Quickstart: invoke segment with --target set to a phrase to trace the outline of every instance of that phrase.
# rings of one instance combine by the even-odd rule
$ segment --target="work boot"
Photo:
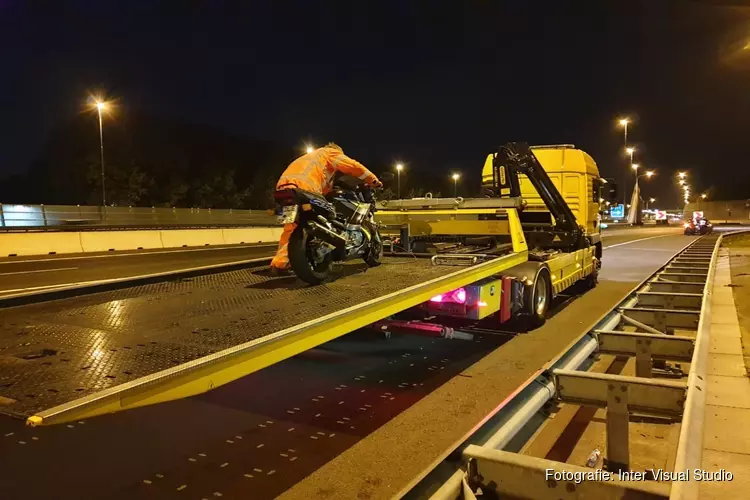
[[[291,271],[287,268],[283,268],[271,267],[270,273],[272,277],[280,277],[289,276]]]

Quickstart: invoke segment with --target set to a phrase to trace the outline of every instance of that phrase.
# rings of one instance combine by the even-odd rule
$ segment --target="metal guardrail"
[[[704,433],[706,399],[708,390],[706,373],[709,353],[713,290],[710,284],[714,281],[720,248],[725,238],[749,234],[746,229],[719,235],[713,250],[702,300],[700,318],[687,384],[688,389],[687,394],[675,461],[674,470],[701,470]],[[698,483],[691,481],[674,481],[669,500],[697,500],[699,496]]]
[[[276,217],[263,210],[233,209],[170,208],[166,207],[116,207],[52,205],[21,205],[0,203],[0,231],[11,232],[36,231],[107,230],[167,228],[216,227],[246,226],[262,227],[279,226]],[[626,224],[603,221],[608,223],[608,230],[630,227]]]
[[[45,205],[24,205],[0,204],[0,229],[7,231],[67,230],[90,229],[132,229],[162,227],[209,227],[232,226],[278,226],[276,217],[262,210],[255,210],[144,207],[109,207],[87,206]]]
[[[607,458],[611,470],[628,470],[629,454],[628,434],[629,414],[633,411],[681,417],[681,430],[676,452],[674,470],[700,469],[706,392],[706,367],[711,319],[711,283],[715,273],[717,256],[723,237],[708,236],[694,240],[661,268],[640,284],[618,305],[596,322],[592,328],[572,343],[555,359],[542,368],[479,424],[458,449],[449,451],[398,495],[399,498],[476,499],[476,491],[522,498],[557,498],[573,492],[594,498],[669,498],[673,500],[698,499],[698,482],[693,480],[669,483],[634,482],[596,476],[597,470],[503,451],[513,441],[516,449],[533,437],[532,421],[539,410],[550,401],[607,408]],[[590,356],[596,352],[628,356],[636,358],[636,377],[585,372],[591,365]],[[687,383],[651,378],[654,362],[664,360],[690,361]],[[548,475],[550,469],[569,479],[551,480]],[[695,332],[695,337],[675,335],[674,329]],[[574,477],[589,479],[581,482]]]

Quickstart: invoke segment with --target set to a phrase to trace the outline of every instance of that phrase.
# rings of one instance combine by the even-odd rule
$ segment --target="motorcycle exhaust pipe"
[[[347,241],[345,237],[313,221],[309,221],[308,226],[312,231],[313,235],[318,238],[333,245],[338,248],[343,248],[346,244]]]

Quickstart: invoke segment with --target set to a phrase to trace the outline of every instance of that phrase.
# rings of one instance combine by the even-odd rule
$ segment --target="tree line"
[[[266,209],[272,206],[275,183],[288,164],[301,154],[298,148],[270,141],[255,140],[230,134],[223,130],[208,126],[136,112],[120,115],[104,122],[105,182],[108,205],[135,206]],[[99,205],[102,201],[100,151],[96,118],[88,114],[82,114],[60,125],[52,132],[38,156],[25,173],[0,181],[0,201],[4,203],[79,205]],[[423,196],[431,187],[410,185],[409,176],[402,174],[401,195],[412,197]],[[391,186],[387,186],[379,196],[384,199],[396,198],[396,182]],[[389,168],[371,164],[365,159],[360,159],[377,174]],[[432,190],[433,196],[439,196],[438,190]]]

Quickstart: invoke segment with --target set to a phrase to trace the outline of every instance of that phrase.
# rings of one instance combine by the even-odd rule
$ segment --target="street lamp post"
[[[623,118],[619,120],[619,125],[623,127],[624,131],[624,144],[626,148],[627,146],[627,139],[628,125],[631,121],[627,118]]]
[[[655,174],[653,171],[648,171],[643,174],[639,175],[636,176],[636,186],[638,186],[638,181],[641,177],[645,177],[650,178]],[[639,165],[634,165],[634,168],[637,168],[638,166]]]
[[[397,163],[395,167],[396,167],[397,173],[397,198],[399,199],[401,198],[400,191],[400,174],[404,167],[402,163]]]
[[[630,165],[632,169],[633,167],[633,158],[635,150],[635,148],[633,147],[626,147],[625,150],[626,154],[628,154],[630,158]],[[626,174],[623,186],[624,203],[627,203],[627,186],[628,182],[627,180],[627,176]]]
[[[460,174],[456,173],[455,172],[452,176],[452,178],[454,181],[454,198],[458,197],[457,196],[457,182],[460,177]]]
[[[623,128],[624,136],[624,149],[630,153],[630,164],[633,161],[632,156],[634,149],[628,147],[628,126],[630,122],[630,118],[624,117],[618,120],[618,124]],[[627,174],[624,179],[623,190],[624,203],[627,204]]]
[[[104,153],[103,142],[103,130],[102,111],[106,110],[106,103],[101,101],[96,101],[96,105],[98,116],[99,127],[100,143],[101,174],[102,192],[102,206],[107,207],[106,198],[105,175]]]
[[[648,171],[643,174],[638,175],[637,170],[641,166],[637,164],[633,164],[632,167],[636,174],[635,187],[634,191],[639,191],[639,180],[642,176],[643,177],[651,178],[655,173],[654,171]]]

